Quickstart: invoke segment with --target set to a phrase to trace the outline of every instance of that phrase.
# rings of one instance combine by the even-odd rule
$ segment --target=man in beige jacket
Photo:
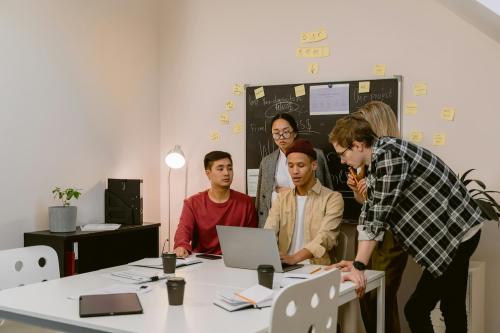
[[[288,167],[295,188],[286,192],[279,193],[270,210],[264,228],[274,230],[278,239],[278,245],[282,261],[288,264],[295,264],[308,259],[314,264],[329,265],[330,261],[329,251],[336,245],[336,238],[339,232],[344,206],[341,194],[324,187],[315,177],[315,171],[317,167],[317,157],[313,146],[309,141],[302,139],[296,139],[286,152]]]

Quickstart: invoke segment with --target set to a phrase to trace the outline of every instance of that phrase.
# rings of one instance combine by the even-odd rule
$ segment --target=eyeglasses
[[[351,149],[351,147],[348,147],[340,153],[336,152],[336,153],[338,157],[338,158],[342,158],[344,154],[346,151]]]
[[[281,138],[287,139],[290,138],[293,132],[294,131],[284,131],[280,133],[278,132],[273,132],[272,135],[275,140],[277,140]]]

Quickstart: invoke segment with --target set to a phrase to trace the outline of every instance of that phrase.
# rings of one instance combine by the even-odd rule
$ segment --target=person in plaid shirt
[[[401,245],[424,270],[416,288],[405,307],[405,315],[411,330],[418,333],[433,332],[430,314],[439,300],[448,333],[449,332],[467,332],[467,320],[465,302],[468,273],[469,259],[478,245],[483,219],[480,209],[470,196],[464,185],[447,165],[438,157],[429,151],[404,140],[391,137],[377,137],[366,120],[362,116],[354,114],[338,120],[329,138],[342,163],[355,168],[365,165],[369,168],[366,179],[367,196],[361,211],[358,228],[359,233],[357,254],[351,270],[343,279],[352,281],[357,284],[358,295],[363,296],[366,286],[366,279],[363,271],[378,241],[382,240],[384,230],[389,229]]]

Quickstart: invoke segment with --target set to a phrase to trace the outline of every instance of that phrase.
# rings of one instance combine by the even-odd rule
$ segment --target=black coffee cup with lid
[[[185,285],[186,283],[183,277],[171,277],[166,281],[168,296],[168,300],[170,305],[181,305],[183,304],[183,300]]]
[[[166,253],[162,253],[163,272],[167,274],[171,274],[175,273],[176,265],[176,254],[173,252],[164,252]]]
[[[267,288],[272,289],[273,283],[274,268],[273,265],[259,265],[257,269],[258,274],[258,278],[259,284]]]

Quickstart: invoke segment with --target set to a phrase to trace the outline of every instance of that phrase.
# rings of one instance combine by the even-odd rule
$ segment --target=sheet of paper
[[[234,124],[232,130],[234,134],[240,134],[242,132],[243,128],[243,123],[239,122]]]
[[[232,100],[228,100],[225,105],[226,110],[229,111],[233,110],[235,106],[234,102]]]
[[[98,224],[88,224],[80,226],[80,229],[83,231],[97,231],[114,230],[119,229],[121,226],[121,224],[105,223],[100,223]]]
[[[413,92],[415,96],[418,96],[427,95],[427,84],[424,82],[418,82],[414,84],[414,87]]]
[[[309,32],[305,32],[301,33],[300,42],[302,43],[306,43],[315,42],[323,40],[327,38],[327,32],[323,29],[322,29],[318,31]]]
[[[349,114],[349,84],[331,84],[329,85],[314,85],[309,87],[310,101],[310,115],[312,116],[316,115],[343,114]]]
[[[264,88],[263,87],[259,87],[254,90],[256,100],[257,99],[259,99],[265,96]]]
[[[247,169],[247,195],[255,198],[257,191],[258,178],[259,174],[259,169]]]
[[[217,131],[212,131],[211,133],[210,131],[209,137],[211,141],[219,141],[221,138],[221,136],[219,132]]]
[[[319,70],[319,64],[317,63],[309,63],[308,66],[308,72],[311,74],[317,74]]]
[[[380,76],[385,76],[386,69],[386,65],[384,64],[376,64],[373,69],[373,74]]]
[[[414,115],[416,114],[418,110],[417,103],[411,102],[409,103],[407,103],[405,107],[405,114],[410,115]]]
[[[226,112],[224,112],[219,115],[219,121],[220,123],[225,125],[229,124],[230,118],[229,119],[229,114]]]
[[[446,142],[446,134],[444,133],[434,133],[432,139],[432,145],[437,146],[444,146]]]
[[[441,118],[444,120],[450,121],[454,121],[455,111],[456,110],[452,107],[444,107],[442,110],[441,114]]]
[[[294,88],[295,92],[295,96],[298,97],[303,96],[307,93],[305,91],[305,87],[302,83],[302,85],[295,86]]]
[[[415,130],[411,131],[409,136],[409,140],[414,143],[418,143],[422,142],[423,136],[423,132]]]
[[[358,85],[359,93],[366,93],[370,92],[370,81],[361,81],[363,82],[359,82],[359,87]]]
[[[234,84],[233,87],[233,94],[237,95],[241,95],[242,94],[244,90],[244,86],[240,84]]]

